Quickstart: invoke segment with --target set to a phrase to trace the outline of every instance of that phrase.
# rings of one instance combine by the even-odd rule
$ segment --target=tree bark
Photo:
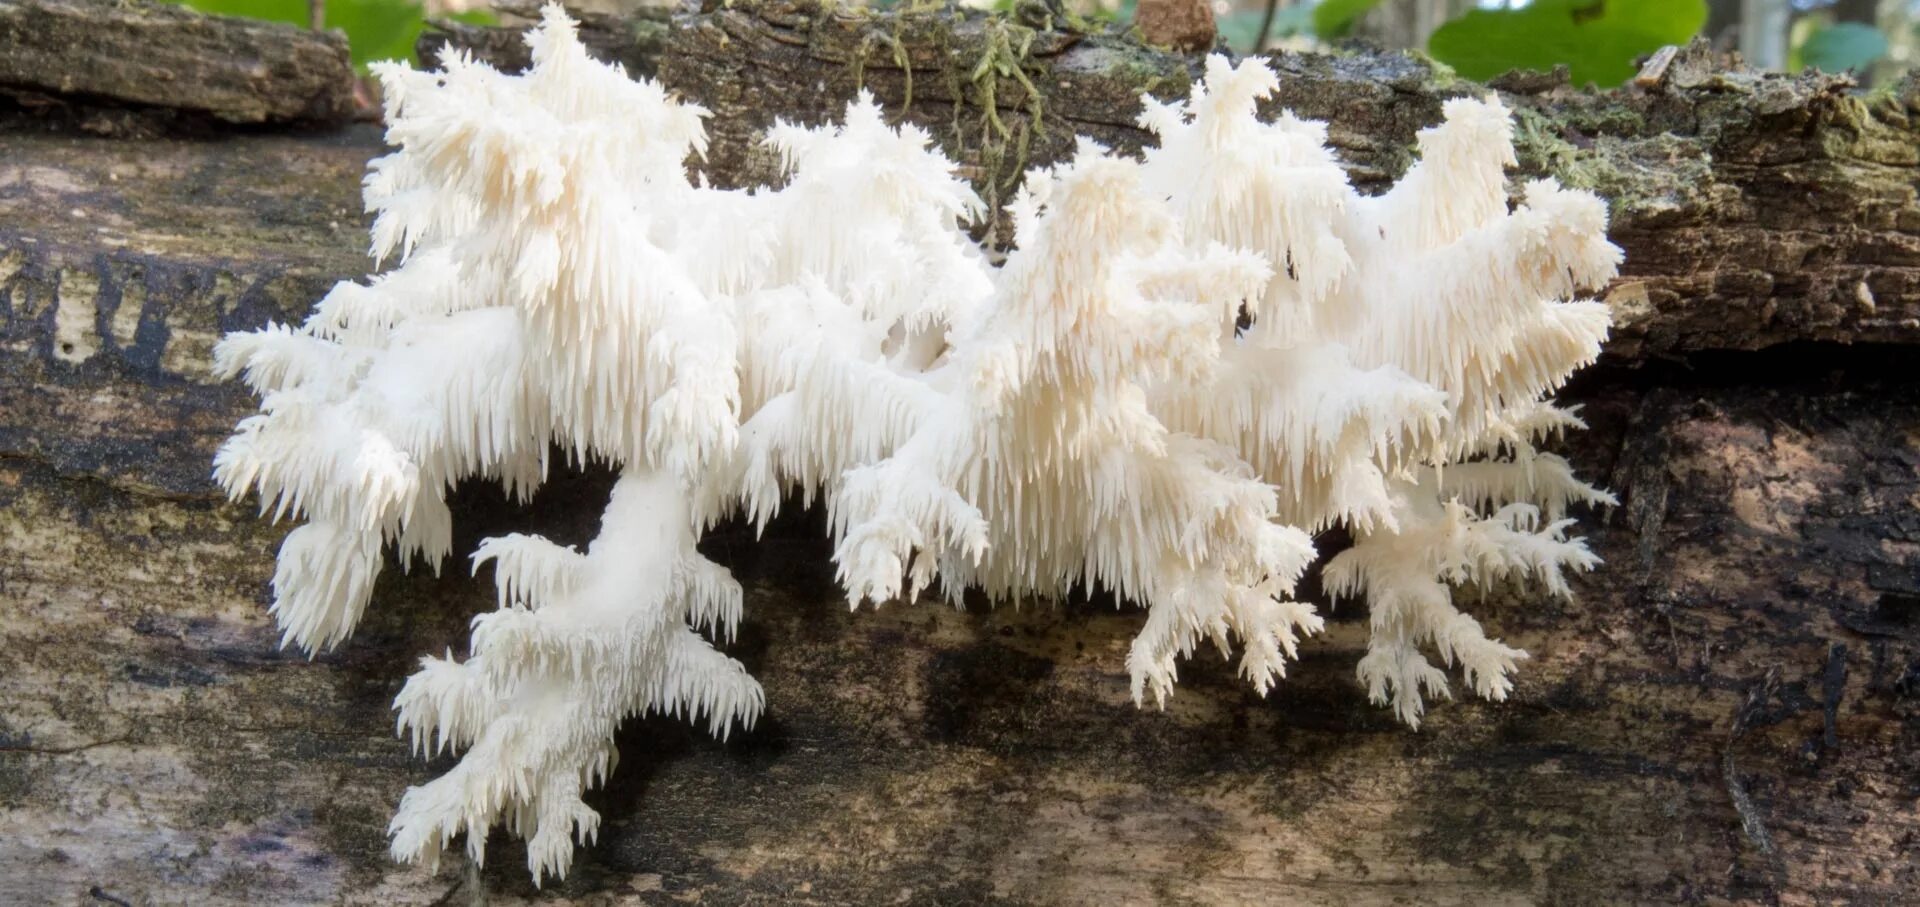
[[[253,402],[209,374],[208,351],[221,332],[300,317],[330,282],[367,271],[358,179],[381,146],[373,125],[110,140],[16,121],[0,138],[0,732],[0,903],[748,902],[847,903],[1899,903],[1920,887],[1920,393],[1907,348],[1920,340],[1920,230],[1912,84],[1859,99],[1834,78],[1754,76],[1690,51],[1635,88],[1588,95],[1542,80],[1505,86],[1521,121],[1522,176],[1552,173],[1610,196],[1628,271],[1606,296],[1621,324],[1607,361],[1567,391],[1593,425],[1566,452],[1623,500],[1581,524],[1607,563],[1563,603],[1516,590],[1467,605],[1491,630],[1531,652],[1511,701],[1440,704],[1416,734],[1368,704],[1352,673],[1366,636],[1364,610],[1344,604],[1279,689],[1261,700],[1216,659],[1195,658],[1165,713],[1130,706],[1123,661],[1140,614],[1101,600],[995,611],[900,605],[848,614],[815,516],[791,516],[762,538],[725,526],[703,546],[743,579],[748,618],[734,646],[770,697],[762,724],[722,745],[669,719],[632,722],[612,785],[590,798],[605,820],[565,883],[532,890],[517,843],[497,834],[484,871],[454,859],[436,875],[387,861],[384,824],[404,788],[442,770],[390,735],[389,703],[420,655],[462,645],[468,618],[494,606],[484,582],[388,571],[355,638],[312,661],[280,650],[265,607],[279,529],[221,497],[207,478],[212,451]],[[1198,63],[1124,42],[942,12],[883,15],[768,3],[686,14],[669,23],[603,20],[593,40],[714,111],[708,172],[730,185],[777,178],[777,161],[754,143],[773,118],[825,120],[864,83],[1002,192],[1022,167],[1054,159],[1076,131],[1132,149],[1137,94],[1184,92]],[[1448,97],[1485,91],[1397,54],[1279,55],[1283,105],[1324,120],[1359,181],[1377,187],[1406,167],[1410,142]],[[477,487],[456,496],[456,551],[501,531],[542,531],[565,543],[590,536],[610,478],[559,474],[526,512]],[[511,48],[500,36],[459,30],[458,41]]]
[[[204,16],[183,7],[149,2],[93,2],[89,0],[0,0],[0,92],[27,100],[28,108],[92,101],[96,129],[113,130],[119,123],[101,115],[129,104],[145,106],[147,114],[199,115],[230,123],[278,121],[337,123],[354,115],[353,81],[347,42],[342,34],[299,30],[251,20]]]

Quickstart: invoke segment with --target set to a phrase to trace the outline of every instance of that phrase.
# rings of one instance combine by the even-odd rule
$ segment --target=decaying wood
[[[221,498],[206,477],[212,450],[253,403],[209,374],[208,349],[221,332],[300,316],[329,282],[366,271],[358,179],[380,142],[375,127],[118,141],[45,130],[0,133],[0,695],[0,902],[9,903],[1249,903],[1901,903],[1920,881],[1920,390],[1906,350],[1919,339],[1910,92],[1855,98],[1829,77],[1789,79],[1726,71],[1686,51],[1650,86],[1594,96],[1513,80],[1527,164],[1611,192],[1631,274],[1608,297],[1626,328],[1610,360],[1568,390],[1594,427],[1567,446],[1580,469],[1621,493],[1621,508],[1582,520],[1605,564],[1568,603],[1505,593],[1467,608],[1532,655],[1511,702],[1440,704],[1417,734],[1367,704],[1351,673],[1365,640],[1365,611],[1345,604],[1273,695],[1257,698],[1217,659],[1195,659],[1165,713],[1129,704],[1124,653],[1141,615],[1100,600],[996,611],[907,605],[847,613],[815,519],[791,517],[763,538],[726,526],[704,545],[743,579],[748,615],[734,653],[766,684],[769,710],[757,729],[722,745],[667,719],[627,727],[613,785],[589,798],[605,822],[566,883],[531,889],[517,843],[496,835],[483,872],[454,859],[436,875],[387,861],[384,824],[404,787],[441,771],[391,735],[389,704],[419,655],[463,645],[469,617],[494,606],[483,578],[386,575],[365,626],[340,649],[311,660],[280,650],[264,605],[279,529]],[[1134,144],[1131,92],[1184,90],[1195,64],[1102,35],[1075,35],[931,12],[877,17],[788,6],[737,7],[684,16],[642,52],[607,30],[596,47],[650,61],[673,87],[715,110],[712,168],[738,183],[774,173],[751,139],[776,115],[823,120],[863,81],[987,175],[1017,171],[1018,142],[995,148],[979,104],[989,96],[1032,163],[1057,154],[1069,130]],[[1479,90],[1398,55],[1279,56],[1285,104],[1323,118],[1360,178],[1376,185],[1406,165],[1405,145],[1448,96]],[[524,514],[478,486],[458,493],[456,550],[498,532],[538,530],[570,544],[591,536],[610,478],[560,474]],[[1023,49],[987,96],[970,74],[1001,47]]]
[[[1142,40],[1150,46],[1183,51],[1202,51],[1211,49],[1219,36],[1210,0],[1143,0],[1135,6],[1134,23]]]
[[[1607,294],[1619,324],[1610,352],[1636,358],[1710,349],[1756,349],[1794,340],[1912,343],[1920,338],[1920,76],[1860,97],[1846,76],[1762,74],[1731,68],[1699,46],[1678,52],[1655,84],[1596,94],[1571,90],[1562,80],[1512,79],[1502,97],[1519,112],[1519,178],[1546,175],[1605,194],[1613,203],[1613,238],[1629,253],[1624,275]],[[716,112],[708,167],[723,183],[748,184],[778,179],[779,160],[758,143],[776,116],[816,123],[831,119],[861,85],[932,133],[946,151],[975,165],[990,197],[1008,195],[1024,167],[1058,160],[1081,134],[1129,151],[1149,138],[1134,124],[1140,93],[1181,97],[1197,74],[1199,58],[1158,53],[1112,34],[1083,34],[937,9],[886,15],[776,0],[685,17],[661,54],[658,75],[667,85]],[[1487,90],[1398,53],[1276,54],[1270,56],[1284,78],[1269,112],[1283,108],[1330,123],[1330,138],[1362,185],[1383,186],[1407,167],[1416,131],[1437,121],[1443,100]]]
[[[113,104],[127,103],[205,115],[234,124],[276,121],[339,122],[354,114],[353,77],[345,36],[250,20],[205,16],[179,6],[139,0],[0,0],[0,92],[35,103],[52,103],[54,98],[82,99]]]
[[[670,24],[670,9],[651,5],[620,16],[589,12],[574,12],[583,42],[599,59],[622,64],[633,75],[653,76],[663,51]],[[416,57],[432,66],[446,49],[462,49],[501,68],[517,72],[530,64],[530,53],[520,28],[479,26],[452,21],[438,22],[421,36]],[[491,5],[528,24],[535,20],[541,4],[532,0],[516,0]]]

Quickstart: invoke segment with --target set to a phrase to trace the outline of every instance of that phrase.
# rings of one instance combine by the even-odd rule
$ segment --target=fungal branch
[[[704,721],[723,740],[735,723],[750,727],[764,704],[762,690],[739,663],[717,652],[700,631],[731,640],[740,616],[742,591],[725,570],[694,552],[693,524],[683,488],[667,473],[626,470],[615,486],[598,536],[584,554],[534,536],[514,535],[485,541],[474,560],[494,562],[502,607],[474,620],[471,654],[466,660],[427,657],[396,699],[400,728],[422,753],[464,749],[465,755],[451,772],[405,793],[391,827],[395,857],[435,865],[452,837],[464,832],[469,858],[483,863],[487,831],[499,823],[527,841],[529,867],[537,883],[543,874],[566,875],[576,840],[584,844],[597,833],[598,815],[581,801],[581,792],[604,781],[617,759],[611,738],[624,718],[652,712]]]
[[[245,372],[264,403],[220,453],[215,475],[237,495],[252,486],[277,507],[310,517],[283,545],[274,606],[287,641],[313,652],[342,640],[364,609],[384,540],[437,566],[450,549],[446,490],[466,476],[494,477],[524,498],[544,479],[550,443],[575,460],[605,460],[621,471],[597,538],[584,554],[531,535],[486,540],[473,560],[494,564],[501,608],[475,620],[468,658],[427,658],[396,700],[400,726],[419,746],[466,751],[455,770],[404,795],[392,825],[394,856],[433,864],[453,836],[465,832],[468,855],[482,861],[488,828],[500,823],[527,839],[531,873],[564,875],[576,844],[594,835],[598,818],[579,797],[613,767],[612,736],[622,718],[649,711],[705,718],[716,734],[755,720],[763,699],[758,684],[696,631],[730,637],[740,613],[740,591],[725,571],[694,552],[696,487],[737,442],[737,338],[725,290],[739,279],[719,255],[687,256],[669,239],[722,228],[711,212],[734,201],[692,186],[682,162],[703,145],[702,112],[588,58],[558,8],[530,38],[536,65],[521,78],[454,56],[439,75],[383,68],[392,155],[376,162],[367,182],[377,257],[398,259],[396,268],[366,286],[340,284],[304,326],[233,335],[217,351],[223,368]]]
[[[264,512],[305,519],[281,547],[272,608],[286,642],[313,653],[344,641],[363,614],[386,548],[437,569],[452,551],[448,489],[469,477],[496,481],[523,501],[544,481],[552,456],[609,463],[620,472],[597,535],[584,552],[520,533],[481,542],[473,566],[492,565],[500,606],[475,620],[467,656],[427,657],[394,704],[417,749],[465,754],[448,774],[407,792],[391,825],[395,857],[433,864],[458,835],[477,863],[496,824],[526,839],[533,878],[564,874],[599,820],[581,797],[613,768],[613,734],[626,717],[655,712],[702,720],[717,737],[755,722],[765,696],[741,665],[716,650],[742,619],[740,586],[694,548],[701,530],[736,513],[763,525],[791,495],[828,507],[840,577],[852,604],[979,590],[994,601],[1100,587],[1148,611],[1127,663],[1137,703],[1172,696],[1179,660],[1211,641],[1264,693],[1322,621],[1292,590],[1316,555],[1310,533],[1344,526],[1356,542],[1325,565],[1328,590],[1370,603],[1373,635],[1358,674],[1373,697],[1416,726],[1430,696],[1448,694],[1448,665],[1481,697],[1503,699],[1522,652],[1491,638],[1453,603],[1454,588],[1523,577],[1560,596],[1595,559],[1568,531],[1570,505],[1611,502],[1538,442],[1580,422],[1546,398],[1597,353],[1608,323],[1602,305],[1567,299],[1610,278],[1618,263],[1599,198],[1536,181],[1510,210],[1503,170],[1512,163],[1511,120],[1497,100],[1456,100],[1420,139],[1421,162],[1388,194],[1369,199],[1351,189],[1318,123],[1256,114],[1277,83],[1263,63],[1213,59],[1188,100],[1145,103],[1141,120],[1161,141],[1138,160],[1083,141],[1070,161],[1032,171],[1009,207],[1015,245],[997,266],[963,229],[986,208],[919,128],[891,126],[863,93],[836,126],[776,125],[766,140],[790,170],[784,187],[723,192],[688,173],[705,147],[704,112],[587,55],[566,16],[552,6],[528,37],[534,65],[515,77],[454,54],[433,74],[383,67],[391,155],[373,163],[366,184],[379,277],[334,287],[304,323],[229,335],[215,357],[262,398],[216,458],[215,476],[235,498],[257,493]]]
[[[1172,691],[1175,661],[1204,637],[1226,646],[1230,634],[1247,641],[1243,670],[1260,690],[1268,688],[1300,635],[1320,627],[1309,607],[1280,600],[1314,556],[1305,532],[1276,523],[1275,493],[1216,440],[1168,431],[1147,407],[1147,385],[1191,383],[1208,375],[1239,301],[1261,295],[1270,271],[1259,255],[1215,245],[1196,253],[1183,244],[1175,219],[1143,190],[1138,165],[1085,142],[1071,163],[1033,173],[1012,206],[1017,247],[999,271],[992,308],[973,331],[956,339],[953,390],[890,458],[850,472],[835,511],[841,571],[851,601],[883,602],[900,594],[904,564],[909,598],[940,576],[952,599],[971,586],[996,599],[1025,594],[1060,595],[1076,584],[1099,585],[1151,608],[1129,658],[1136,701],[1150,688],[1157,703]]]
[[[1186,104],[1148,103],[1141,122],[1162,139],[1144,158],[1150,181],[1182,213],[1191,242],[1225,242],[1283,263],[1263,303],[1245,308],[1251,323],[1229,346],[1211,383],[1163,389],[1156,408],[1171,425],[1227,443],[1282,494],[1282,520],[1313,529],[1344,524],[1356,543],[1327,564],[1328,591],[1369,601],[1373,633],[1358,672],[1373,699],[1417,727],[1428,695],[1449,695],[1446,676],[1420,653],[1429,646],[1484,698],[1505,699],[1521,651],[1486,638],[1479,623],[1453,607],[1451,588],[1517,577],[1537,580],[1553,595],[1571,594],[1562,573],[1598,564],[1581,541],[1565,539],[1568,504],[1613,504],[1613,497],[1575,478],[1565,459],[1536,450],[1536,441],[1580,424],[1575,414],[1543,402],[1571,373],[1595,359],[1610,323],[1603,303],[1567,300],[1581,288],[1603,285],[1619,267],[1620,251],[1605,239],[1605,203],[1547,180],[1529,183],[1519,206],[1509,212],[1504,170],[1514,163],[1511,115],[1497,99],[1448,101],[1443,123],[1419,134],[1419,161],[1388,193],[1371,199],[1352,192],[1325,145],[1325,127],[1283,115],[1270,124],[1255,119],[1255,103],[1276,88],[1275,75],[1255,60],[1235,67],[1216,57]]]

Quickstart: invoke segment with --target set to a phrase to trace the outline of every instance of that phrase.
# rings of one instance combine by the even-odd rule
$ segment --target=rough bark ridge
[[[183,7],[143,1],[103,3],[88,0],[0,0],[0,90],[32,107],[65,106],[60,96],[92,101],[94,131],[114,131],[125,126],[104,114],[113,107],[130,104],[238,123],[277,121],[341,122],[354,112],[352,73],[345,35],[298,30],[268,23],[203,16]]]
[[[207,351],[220,332],[300,316],[330,281],[365,273],[358,179],[380,144],[374,127],[112,141],[46,128],[0,132],[0,607],[0,903],[810,902],[815,903],[1892,903],[1910,900],[1920,877],[1920,386],[1905,363],[1920,337],[1912,83],[1863,100],[1831,77],[1756,77],[1681,53],[1643,86],[1595,96],[1513,79],[1530,171],[1549,170],[1612,195],[1631,273],[1609,295],[1624,326],[1611,363],[1569,389],[1594,424],[1569,453],[1623,496],[1622,508],[1585,521],[1605,565],[1569,604],[1506,596],[1471,607],[1493,630],[1534,653],[1509,704],[1447,704],[1415,735],[1368,705],[1352,677],[1365,617],[1347,606],[1270,698],[1255,698],[1224,664],[1194,661],[1165,714],[1132,709],[1121,665],[1139,615],[1096,601],[1014,612],[896,606],[849,615],[840,603],[818,527],[795,519],[760,541],[729,528],[706,546],[741,575],[749,598],[739,655],[768,688],[768,716],[724,746],[669,721],[640,721],[623,733],[614,784],[592,799],[607,820],[565,884],[532,891],[514,844],[498,838],[485,871],[454,864],[435,876],[386,861],[384,824],[403,787],[436,772],[389,734],[389,703],[418,655],[458,644],[493,592],[470,579],[388,574],[356,638],[315,661],[278,651],[264,604],[279,530],[222,501],[206,477],[212,450],[252,402],[208,375]],[[1046,161],[1076,130],[1127,147],[1136,93],[1183,91],[1196,63],[1125,42],[934,10],[881,16],[771,3],[684,15],[671,25],[604,23],[596,42],[715,110],[714,172],[737,183],[772,172],[752,139],[773,117],[826,118],[863,82],[1002,185],[1022,161]],[[1329,120],[1359,179],[1380,181],[1405,166],[1404,146],[1450,94],[1480,90],[1402,55],[1280,56],[1285,106]],[[510,527],[582,542],[605,497],[607,476],[556,476],[527,519],[478,487],[459,497],[457,550]],[[479,46],[511,48],[496,35],[460,33]]]

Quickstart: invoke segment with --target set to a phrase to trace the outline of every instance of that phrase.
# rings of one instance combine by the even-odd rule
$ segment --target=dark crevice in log
[[[1642,360],[1603,355],[1600,361],[1574,374],[1561,395],[1580,398],[1612,385],[1644,391],[1660,388],[1693,389],[1751,387],[1796,388],[1829,392],[1850,389],[1920,386],[1920,373],[1913,368],[1913,348],[1900,344],[1852,344],[1812,341],[1798,341],[1755,350],[1709,350]]]

